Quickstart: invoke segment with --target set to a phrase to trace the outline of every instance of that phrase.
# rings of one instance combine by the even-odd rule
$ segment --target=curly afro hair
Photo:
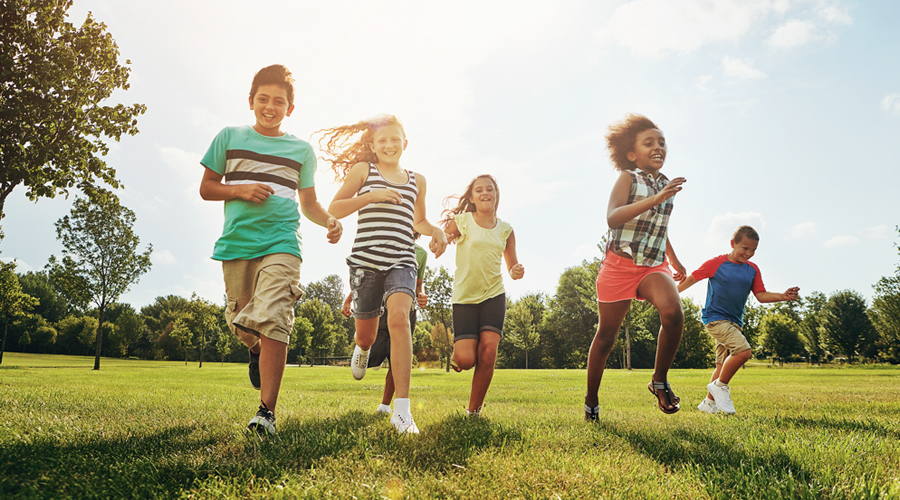
[[[606,137],[609,156],[616,170],[621,171],[630,171],[635,169],[636,165],[626,157],[629,152],[633,151],[637,137],[642,132],[649,129],[658,129],[659,127],[643,115],[629,113],[621,120],[610,125]]]

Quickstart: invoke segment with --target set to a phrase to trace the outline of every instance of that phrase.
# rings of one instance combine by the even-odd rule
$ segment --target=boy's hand
[[[270,186],[263,184],[258,183],[254,184],[243,184],[233,185],[236,197],[243,200],[260,204],[266,200],[274,191]]]
[[[342,235],[342,224],[335,218],[332,216],[327,219],[325,227],[328,229],[327,238],[329,242],[333,244],[337,243],[340,239]]]
[[[792,287],[787,290],[783,294],[785,298],[782,300],[789,301],[793,301],[798,300],[799,296],[799,287]]]
[[[437,228],[433,231],[431,241],[429,245],[430,250],[434,253],[435,257],[436,258],[440,257],[444,252],[448,244],[447,239],[445,233],[441,230]]]
[[[523,264],[517,263],[511,267],[509,271],[510,277],[514,280],[521,279],[524,275],[525,270]]]
[[[390,189],[376,189],[367,193],[369,203],[388,202],[396,204],[400,204],[403,200],[402,196],[398,191]]]
[[[419,308],[423,308],[427,307],[428,301],[428,297],[425,293],[421,292],[417,294],[417,305]]]

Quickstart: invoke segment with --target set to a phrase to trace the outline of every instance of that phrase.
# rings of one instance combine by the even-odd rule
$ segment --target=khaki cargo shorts
[[[222,261],[227,300],[225,316],[231,330],[248,348],[258,344],[260,335],[286,344],[289,343],[294,321],[294,303],[300,300],[302,292],[299,286],[301,259],[294,255],[286,253],[278,253],[247,260]]]
[[[734,323],[726,320],[712,321],[706,325],[706,329],[716,342],[716,364],[723,364],[729,354],[737,354],[751,349],[750,345],[743,334],[741,328]]]

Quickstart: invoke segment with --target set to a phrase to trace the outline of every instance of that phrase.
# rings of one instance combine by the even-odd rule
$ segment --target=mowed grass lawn
[[[900,498],[900,369],[889,367],[770,367],[755,365],[741,371],[732,384],[737,416],[707,415],[696,410],[710,373],[705,370],[673,370],[669,377],[682,400],[682,411],[670,416],[660,412],[647,388],[649,370],[608,370],[601,391],[602,422],[593,425],[583,421],[584,370],[497,370],[483,419],[464,417],[471,374],[415,369],[412,380],[412,402],[420,436],[397,436],[385,416],[375,415],[386,370],[370,371],[363,381],[353,381],[348,368],[288,367],[277,411],[278,436],[261,442],[243,429],[256,409],[258,394],[248,386],[245,365],[134,361],[103,359],[100,371],[92,371],[92,358],[6,353],[0,366],[0,498],[582,498]]]

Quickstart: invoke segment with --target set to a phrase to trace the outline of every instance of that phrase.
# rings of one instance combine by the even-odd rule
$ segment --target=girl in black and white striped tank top
[[[366,267],[382,271],[401,266],[416,267],[413,232],[414,211],[418,193],[415,173],[407,170],[407,184],[395,184],[384,178],[374,163],[370,162],[368,174],[365,182],[358,192],[358,196],[380,189],[391,189],[400,193],[402,200],[399,204],[388,202],[371,203],[360,209],[356,236],[351,255],[345,260],[350,267]]]

